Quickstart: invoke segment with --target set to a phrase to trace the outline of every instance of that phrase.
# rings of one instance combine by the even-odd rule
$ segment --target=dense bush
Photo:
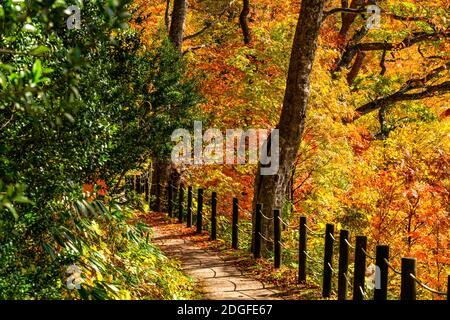
[[[93,298],[175,298],[174,293],[189,283],[164,258],[148,241],[149,231],[138,223],[134,223],[131,209],[117,207],[116,202],[124,175],[128,170],[138,168],[149,155],[168,151],[167,133],[181,125],[179,119],[188,119],[198,100],[194,82],[185,77],[183,63],[168,41],[163,40],[156,49],[149,51],[143,46],[137,33],[127,27],[129,1],[91,1],[85,2],[50,0],[15,2],[7,0],[0,5],[0,248],[0,298],[51,298],[72,297]],[[83,183],[95,184],[99,179],[107,183],[109,196],[91,203],[83,198]],[[68,291],[65,286],[66,268],[74,263],[79,266],[85,279],[80,291]],[[66,28],[67,6],[76,3],[82,8],[82,28],[70,30]]]

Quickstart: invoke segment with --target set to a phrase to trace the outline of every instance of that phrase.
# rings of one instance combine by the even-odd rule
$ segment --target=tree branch
[[[427,98],[432,97],[438,94],[445,94],[450,92],[450,80],[437,85],[425,87],[425,90],[419,92],[413,93],[403,93],[401,90],[391,95],[375,100],[360,107],[356,110],[356,114],[352,121],[354,121],[365,115],[374,111],[388,106],[400,101],[410,101],[419,100]]]
[[[366,54],[367,53],[359,51],[358,53],[354,63],[350,71],[347,76],[347,81],[349,85],[352,85],[359,72],[363,65],[366,55]]]
[[[228,3],[225,7],[219,14],[216,20],[212,21],[207,21],[206,20],[205,25],[202,29],[195,33],[191,35],[185,36],[183,39],[183,41],[191,39],[196,37],[202,34],[206,31],[212,27],[214,27],[219,22],[221,17],[227,12],[234,3],[237,0],[232,0],[232,1]]]
[[[386,51],[395,50],[401,50],[412,46],[415,44],[426,41],[437,41],[441,39],[450,37],[450,32],[438,33],[432,33],[418,32],[411,35],[407,37],[398,43],[377,42],[371,43],[361,43],[354,46],[361,51],[369,51],[388,50]]]
[[[376,110],[385,108],[388,106],[400,101],[408,101],[419,100],[431,97],[437,94],[444,94],[450,92],[450,81],[446,81],[436,85],[431,85],[427,86],[426,84],[432,80],[437,78],[442,72],[450,69],[450,62],[449,62],[433,70],[424,77],[422,78],[408,80],[398,91],[388,96],[374,100],[356,109],[356,114],[350,122]],[[409,93],[411,90],[425,89],[421,91],[413,93]]]
[[[189,48],[184,51],[183,52],[182,54],[183,56],[187,54],[188,53],[207,47],[208,46],[204,44],[202,45],[191,47]]]
[[[348,13],[357,14],[361,14],[366,12],[366,9],[364,8],[355,9],[349,8],[335,8],[328,11],[324,11],[324,14],[323,21],[331,15],[338,13]]]
[[[386,58],[387,50],[383,50],[383,51],[380,63],[381,70],[380,75],[383,76],[384,76],[387,70],[385,63],[386,62]]]

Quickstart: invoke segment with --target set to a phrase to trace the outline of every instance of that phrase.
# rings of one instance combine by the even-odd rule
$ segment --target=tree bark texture
[[[280,140],[279,145],[280,149],[279,170],[277,174],[272,176],[262,176],[258,170],[255,182],[254,204],[259,203],[263,204],[263,215],[273,219],[273,210],[282,208],[287,188],[304,131],[308,101],[310,94],[310,76],[316,52],[319,33],[323,14],[324,0],[302,0],[301,10],[294,38],[282,111],[278,127],[280,131]],[[273,249],[273,245],[270,240],[273,239],[273,220],[262,218],[262,235],[270,241],[262,240],[262,253],[265,255]],[[253,229],[253,241],[255,235]]]
[[[169,33],[169,37],[173,44],[176,49],[181,52],[182,48],[184,31],[185,23],[187,12],[187,0],[174,0],[173,8],[170,27]]]
[[[250,0],[243,0],[243,8],[240,14],[240,15],[239,19],[241,28],[243,33],[244,43],[246,44],[250,44],[252,39],[251,38],[251,32],[248,23],[248,16],[250,12]]]

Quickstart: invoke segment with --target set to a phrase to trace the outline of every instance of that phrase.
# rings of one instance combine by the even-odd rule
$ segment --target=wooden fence
[[[367,236],[357,235],[353,246],[350,241],[350,232],[346,230],[339,230],[339,236],[335,235],[335,225],[326,223],[325,233],[317,233],[307,226],[307,218],[302,216],[299,221],[298,260],[298,284],[306,282],[308,261],[315,260],[308,251],[308,239],[312,237],[323,238],[324,248],[322,276],[322,296],[329,299],[332,294],[332,288],[333,276],[337,275],[337,300],[347,300],[349,291],[352,291],[352,300],[363,300],[369,298],[366,292],[366,267],[367,259],[372,260],[375,266],[375,286],[373,300],[387,300],[388,294],[389,270],[401,278],[400,300],[416,300],[417,285],[434,294],[446,296],[449,301],[450,275],[448,275],[447,292],[441,292],[431,288],[418,279],[416,270],[417,262],[415,258],[405,257],[401,259],[401,270],[396,270],[392,265],[389,259],[389,245],[376,245],[374,256],[367,252]],[[281,217],[279,210],[273,210],[273,217],[267,217],[262,212],[262,204],[257,204],[255,210],[255,239],[252,253],[255,259],[261,258],[261,243],[263,239],[273,244],[274,265],[276,269],[281,267],[281,261],[283,246],[281,239],[283,227],[290,227]],[[187,227],[192,227],[193,217],[192,212],[193,188],[189,185],[187,192],[186,216],[184,216],[184,197],[185,189],[181,184],[178,190],[178,196],[176,197],[177,190],[171,184],[167,189],[167,209],[169,217],[174,218],[178,217],[178,223],[186,222]],[[240,208],[238,198],[233,198],[232,202],[231,241],[232,249],[239,249],[239,212]],[[145,200],[149,202],[148,187],[149,189],[148,177],[137,176],[132,180],[126,180],[130,187],[138,193],[145,193]],[[210,240],[217,240],[217,192],[212,192],[211,197]],[[201,187],[197,192],[197,208],[195,218],[197,235],[203,232],[203,211],[204,191]],[[273,222],[274,239],[265,239],[261,232],[263,218]],[[335,243],[338,243],[338,263],[337,270],[333,265],[333,260]],[[353,271],[349,268],[351,251],[354,251]],[[176,215],[173,209],[178,197],[178,214]]]

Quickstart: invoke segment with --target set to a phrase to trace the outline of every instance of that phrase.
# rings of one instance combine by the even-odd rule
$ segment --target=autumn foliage
[[[299,215],[306,215],[318,223],[333,222],[351,230],[353,234],[367,234],[372,245],[386,243],[392,246],[394,260],[402,256],[413,256],[419,260],[419,271],[425,278],[425,282],[439,289],[444,290],[450,261],[448,246],[449,222],[449,151],[448,93],[431,94],[421,99],[396,101],[383,109],[383,113],[371,112],[354,121],[356,109],[379,98],[388,97],[416,79],[425,81],[407,93],[413,94],[448,80],[448,68],[429,84],[427,76],[437,67],[448,64],[450,44],[448,40],[448,3],[444,1],[379,1],[383,11],[380,28],[369,30],[362,41],[354,43],[354,35],[365,25],[365,20],[357,14],[345,32],[341,29],[344,15],[334,14],[327,17],[322,26],[318,55],[313,69],[307,129],[298,156],[288,197],[293,209],[284,215],[295,225]],[[274,127],[279,121],[291,44],[300,1],[268,0],[252,0],[249,18],[253,40],[248,46],[244,44],[236,18],[242,5],[232,0],[229,10],[222,14],[229,1],[216,1],[191,1],[185,31],[184,52],[193,74],[199,76],[206,101],[202,106],[210,121],[210,125],[222,129],[229,128]],[[220,212],[229,216],[231,196],[238,196],[244,208],[251,210],[255,168],[251,166],[211,166],[206,168],[184,168],[183,177],[189,183],[216,190],[223,202]],[[349,84],[347,75],[352,68],[351,64],[335,73],[337,65],[348,47],[359,43],[393,43],[392,49],[367,51],[354,79]],[[139,24],[148,38],[154,37],[163,29],[165,1],[136,1],[143,19]],[[422,41],[411,44],[413,38],[422,32],[441,34],[436,41]],[[341,1],[328,1],[326,10],[341,7]],[[205,31],[194,37],[188,37],[209,24]]]

